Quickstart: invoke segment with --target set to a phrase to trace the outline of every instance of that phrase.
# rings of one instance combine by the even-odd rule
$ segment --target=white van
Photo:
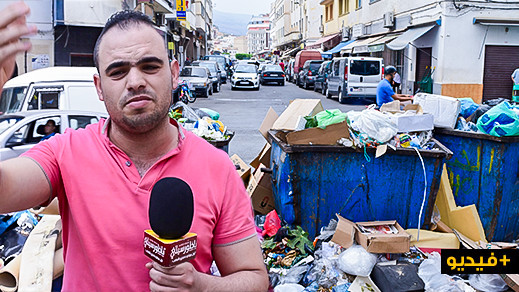
[[[4,86],[0,99],[0,114],[11,113],[23,111],[43,109],[78,110],[107,113],[104,102],[100,101],[97,94],[93,80],[93,75],[97,73],[97,69],[93,67],[50,67],[32,71],[21,75],[9,80]]]
[[[330,67],[331,71],[328,78],[328,85],[326,93],[326,97],[338,96],[339,102],[344,104],[349,99],[366,99],[373,103],[376,99],[376,91],[378,83],[384,78],[383,66],[383,58],[363,57],[342,57],[340,58],[334,58]]]

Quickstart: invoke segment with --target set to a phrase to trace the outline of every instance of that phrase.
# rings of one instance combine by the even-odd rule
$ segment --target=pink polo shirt
[[[65,265],[63,291],[148,291],[150,278],[145,264],[150,261],[143,253],[143,230],[150,229],[148,218],[149,196],[154,183],[164,177],[177,177],[186,181],[192,188],[195,203],[193,224],[190,231],[198,234],[197,256],[192,263],[198,271],[208,273],[213,259],[211,246],[232,244],[256,235],[251,204],[243,184],[227,154],[189,132],[185,132],[179,127],[179,144],[151,167],[142,178],[126,154],[110,141],[104,128],[106,121],[102,120],[97,124],[90,125],[85,129],[67,132],[40,143],[23,155],[34,160],[42,167],[52,186],[52,195],[58,197],[63,225],[63,237]]]

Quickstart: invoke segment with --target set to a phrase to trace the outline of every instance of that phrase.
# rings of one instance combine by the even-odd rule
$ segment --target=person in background
[[[279,64],[280,66],[284,73],[285,69],[285,65],[282,60],[279,62]]]
[[[45,123],[44,130],[45,135],[42,137],[40,141],[43,141],[48,139],[56,134],[56,123],[54,120],[50,119]]]
[[[242,181],[228,155],[180,126],[168,117],[172,90],[178,86],[179,69],[177,60],[169,62],[165,44],[150,18],[138,11],[118,11],[109,18],[94,47],[94,62],[99,72],[93,77],[99,99],[105,103],[109,117],[79,130],[72,130],[39,143],[20,157],[4,161],[0,165],[0,214],[48,204],[53,198],[58,198],[62,223],[65,266],[62,291],[267,291],[269,282],[254,223],[251,202]],[[198,234],[196,259],[170,267],[163,267],[146,257],[143,250],[143,231],[150,228],[147,214],[151,189],[163,177],[178,177],[187,182],[193,191],[195,216],[190,231]],[[19,37],[33,32],[23,21],[30,10],[24,3],[15,3],[0,12],[0,35],[9,41],[0,42],[0,52],[9,52],[9,58],[0,53],[0,69],[9,76],[13,69],[15,54],[29,49],[30,45],[17,41]],[[214,260],[222,277],[211,276],[210,271]],[[20,23],[15,30],[10,28],[14,23]]]
[[[408,101],[412,100],[412,97],[410,95],[400,94],[395,93],[392,86],[394,80],[395,74],[398,72],[394,66],[386,66],[384,73],[384,78],[379,83],[377,87],[376,102],[378,107],[382,106],[383,104],[391,102],[395,100]]]
[[[393,80],[392,86],[395,93],[399,93],[399,88],[401,84],[401,78],[398,72],[396,72],[394,77]]]
[[[519,84],[519,68],[515,69],[512,75],[511,76],[512,80],[516,86],[517,85]]]

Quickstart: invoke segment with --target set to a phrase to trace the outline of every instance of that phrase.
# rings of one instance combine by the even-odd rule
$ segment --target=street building
[[[252,17],[247,27],[248,53],[253,55],[261,53],[269,52],[270,42],[270,19],[268,14],[260,14]]]

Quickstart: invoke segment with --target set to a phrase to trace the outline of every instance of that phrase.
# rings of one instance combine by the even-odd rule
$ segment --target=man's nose
[[[127,76],[127,89],[130,90],[137,90],[145,87],[146,83],[144,75],[139,69],[135,68],[131,68]]]

